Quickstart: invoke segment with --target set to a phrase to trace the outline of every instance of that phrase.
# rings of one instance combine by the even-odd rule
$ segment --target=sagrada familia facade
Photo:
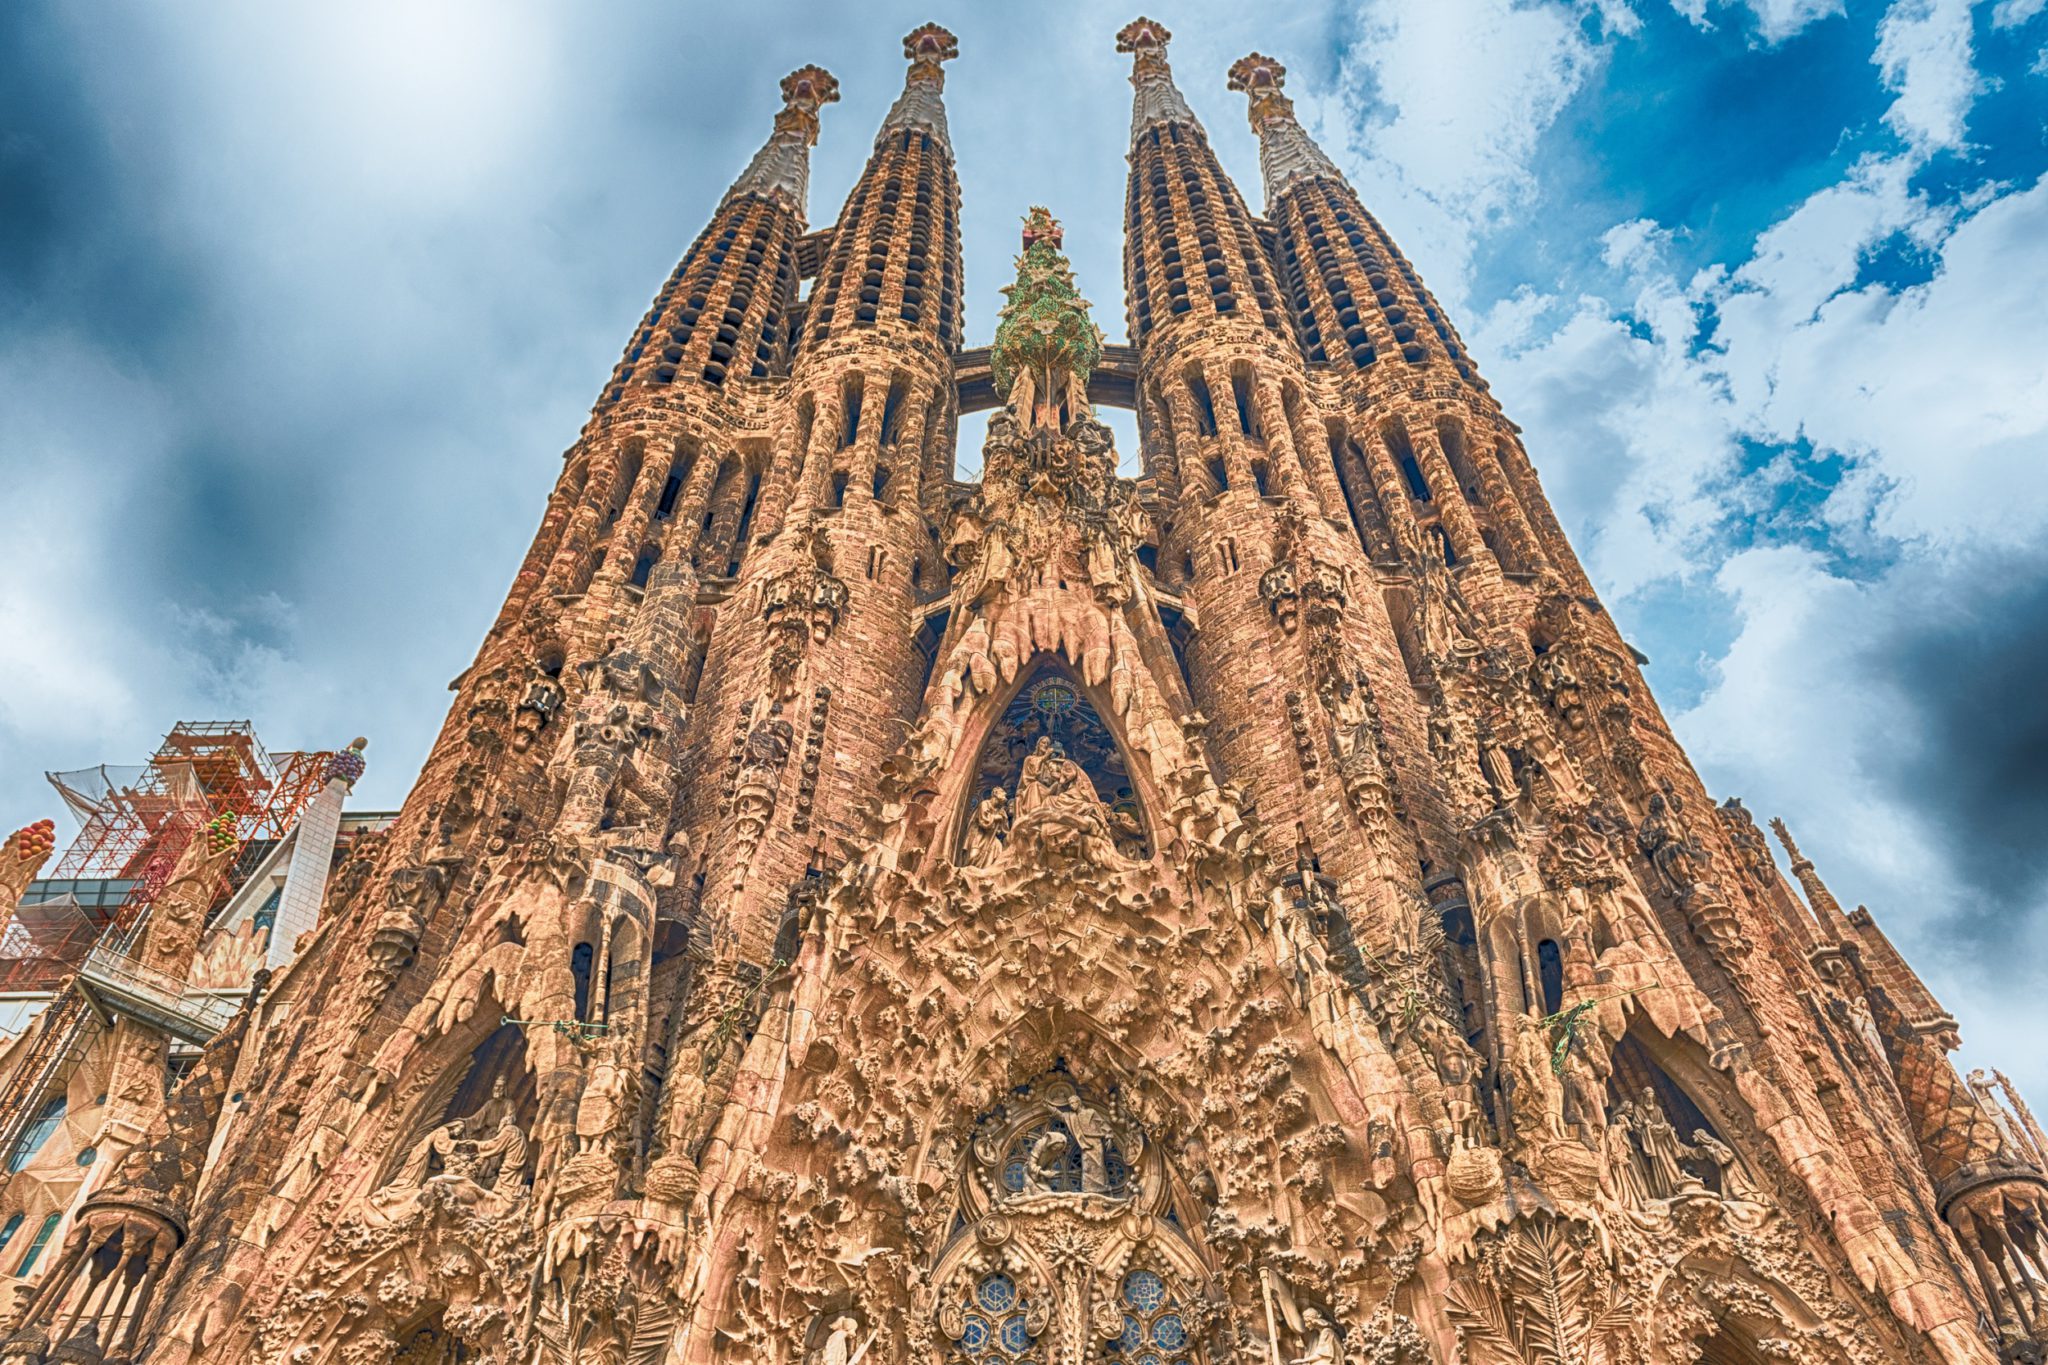
[[[1255,53],[1229,69],[1262,143],[1263,217],[1230,181],[1169,70],[1165,28],[1141,18],[1116,35],[1135,86],[1124,249],[1129,346],[1106,345],[1078,292],[1053,217],[1034,208],[992,345],[965,346],[957,180],[941,88],[954,37],[933,25],[907,37],[908,78],[835,222],[806,226],[808,152],[837,83],[815,66],[788,75],[772,133],[653,300],[584,428],[402,815],[352,845],[300,950],[256,988],[103,1172],[9,1321],[0,1362],[814,1365],[1629,1365],[2040,1361],[2048,1334],[2048,1139],[2003,1077],[1955,1070],[1956,1027],[1865,910],[1844,911],[1780,825],[1789,882],[1742,804],[1708,797],[1566,540],[1521,443],[1429,289],[1291,112],[1280,63]],[[195,911],[178,900],[147,923],[136,951],[171,973],[193,952]],[[957,418],[992,408],[978,482],[954,478]],[[1141,477],[1122,478],[1102,405],[1136,409]],[[230,841],[197,837],[172,884],[201,886]],[[47,846],[0,851],[0,895]]]

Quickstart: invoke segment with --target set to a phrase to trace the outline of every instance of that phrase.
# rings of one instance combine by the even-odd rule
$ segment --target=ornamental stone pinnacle
[[[910,63],[904,90],[883,121],[877,144],[893,135],[912,130],[928,134],[950,154],[951,148],[942,96],[944,84],[943,63],[958,57],[958,44],[953,34],[936,23],[925,24],[905,37],[902,48]]]
[[[1297,121],[1292,100],[1282,92],[1286,70],[1278,61],[1255,52],[1235,62],[1228,72],[1228,88],[1249,96],[1249,120],[1261,143],[1261,168],[1267,202],[1272,205],[1296,178],[1322,177],[1341,182],[1341,173]]]
[[[838,99],[838,82],[820,66],[805,66],[785,77],[780,85],[784,106],[776,115],[772,135],[728,191],[728,199],[750,193],[774,200],[800,219],[806,214],[810,151],[819,136],[819,108]]]
[[[1280,63],[1255,52],[1229,70],[1261,140],[1268,211],[1255,217],[1171,78],[1165,27],[1141,18],[1117,35],[1136,89],[1123,230],[1128,343],[1100,335],[1063,240],[1114,229],[1031,208],[993,339],[963,336],[960,196],[940,91],[956,41],[934,24],[908,35],[906,85],[831,223],[803,231],[804,166],[833,80],[812,66],[789,76],[774,132],[632,327],[402,812],[330,858],[359,753],[323,765],[278,900],[274,990],[237,1013],[190,965],[216,956],[220,878],[277,875],[278,847],[218,824],[166,866],[145,927],[109,938],[44,1009],[72,1030],[11,1046],[0,1182],[1,1365],[1736,1365],[2003,1365],[2048,1352],[2048,1139],[2011,1086],[1955,1069],[1956,1024],[1864,908],[1846,914],[1788,837],[1789,879],[1747,809],[1710,798],[1550,506],[1530,454],[1418,271],[1294,119]],[[7,942],[47,943],[91,888],[39,880],[51,832],[32,826],[0,849]],[[215,1040],[169,1093],[167,1018]],[[1132,409],[1139,436],[1124,478],[1106,406]],[[987,419],[961,473],[962,414]]]
[[[1132,130],[1134,140],[1148,127],[1172,123],[1185,124],[1198,130],[1202,127],[1174,82],[1165,51],[1172,34],[1165,26],[1140,16],[1117,33],[1117,51],[1134,57],[1131,82],[1135,90]]]

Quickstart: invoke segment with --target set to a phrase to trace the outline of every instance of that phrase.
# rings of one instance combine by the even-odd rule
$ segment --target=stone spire
[[[1857,940],[1839,903],[1817,873],[1815,866],[1800,850],[1782,819],[1772,818],[1772,830],[1786,850],[1793,875],[1799,882],[1825,934],[1838,943],[1852,944]]]
[[[944,83],[943,63],[958,56],[956,36],[936,23],[927,23],[905,37],[903,50],[910,63],[904,90],[883,121],[877,139],[878,147],[895,134],[910,131],[927,133],[951,155],[952,151],[942,95]]]
[[[1034,206],[1025,220],[1016,282],[1002,290],[1006,297],[991,350],[994,383],[1026,426],[1063,426],[1059,413],[1064,398],[1070,418],[1089,411],[1085,395],[1089,375],[1102,356],[1102,333],[1089,316],[1089,304],[1078,293],[1069,261],[1060,250],[1064,232],[1046,208]]]
[[[1276,60],[1254,51],[1233,64],[1228,73],[1228,88],[1249,96],[1249,120],[1261,143],[1261,167],[1267,203],[1271,207],[1294,180],[1319,177],[1341,182],[1344,176],[1296,120],[1293,103],[1283,92],[1286,68]]]
[[[775,118],[771,136],[728,191],[727,200],[750,194],[774,201],[801,219],[805,213],[809,172],[809,153],[819,134],[819,108],[838,99],[838,81],[822,68],[811,64],[791,73],[780,82],[784,105]]]
[[[1134,139],[1153,125],[1177,123],[1201,129],[1201,125],[1174,82],[1165,52],[1172,34],[1164,25],[1141,16],[1120,30],[1117,36],[1117,51],[1135,57],[1131,79],[1135,90],[1132,133]]]

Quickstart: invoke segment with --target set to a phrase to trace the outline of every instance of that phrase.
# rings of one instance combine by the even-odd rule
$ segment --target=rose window
[[[1013,1278],[997,1271],[978,1280],[968,1298],[956,1344],[961,1354],[974,1361],[995,1365],[1024,1360],[1036,1341],[1027,1318],[1027,1306]]]
[[[1122,1365],[1189,1365],[1190,1328],[1176,1297],[1171,1294],[1163,1278],[1152,1270],[1136,1269],[1126,1275],[1121,1286],[1122,1332],[1107,1346],[1107,1358]]]

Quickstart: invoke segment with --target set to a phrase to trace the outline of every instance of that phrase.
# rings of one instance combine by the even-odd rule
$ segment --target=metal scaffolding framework
[[[321,790],[328,751],[267,752],[249,722],[181,722],[167,734],[149,763],[138,768],[105,766],[46,775],[82,824],[48,881],[115,884],[121,897],[87,902],[74,893],[25,905],[0,945],[0,989],[53,991],[51,1003],[36,1020],[24,1052],[0,1089],[0,1153],[10,1151],[30,1113],[66,1074],[108,1012],[130,1012],[188,1041],[204,1042],[233,1009],[215,1000],[186,995],[180,982],[149,980],[126,956],[187,845],[203,824],[223,813],[232,816],[240,851],[217,889],[209,913],[224,904],[270,844],[287,836],[305,805]]]

